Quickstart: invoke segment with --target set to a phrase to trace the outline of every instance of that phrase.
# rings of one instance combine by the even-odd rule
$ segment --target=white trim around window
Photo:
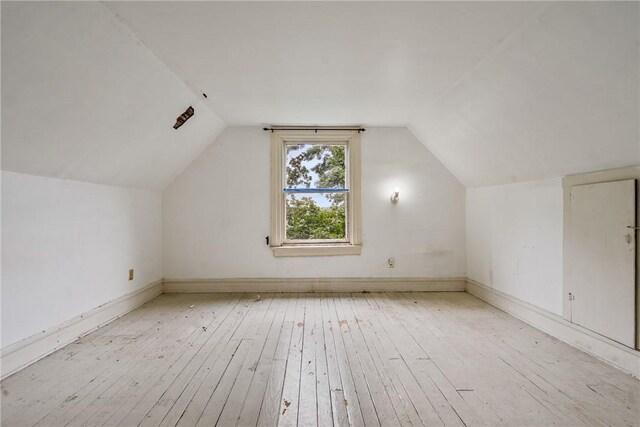
[[[270,243],[274,256],[320,256],[343,255],[359,255],[361,251],[361,185],[360,134],[357,129],[344,131],[317,131],[279,129],[272,132],[271,137],[271,222]],[[286,146],[293,143],[302,144],[326,143],[331,145],[344,144],[347,148],[345,159],[346,174],[348,191],[346,193],[346,241],[319,241],[315,240],[286,242],[285,182],[286,164]]]

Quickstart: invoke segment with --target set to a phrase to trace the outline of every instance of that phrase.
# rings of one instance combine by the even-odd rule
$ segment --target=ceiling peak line
[[[534,23],[537,22],[539,17],[550,8],[549,2],[543,2],[541,7],[527,19],[523,21],[501,39],[491,48],[472,66],[441,93],[434,98],[431,105],[435,106],[451,92],[455,88],[459,86],[465,81],[469,79],[471,75],[487,61],[503,50],[507,45],[516,35],[520,34],[528,28]]]

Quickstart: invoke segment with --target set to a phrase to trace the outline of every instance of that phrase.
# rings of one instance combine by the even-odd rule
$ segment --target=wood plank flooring
[[[640,381],[537,330],[466,293],[263,294],[165,294],[2,381],[2,426],[257,426],[362,426],[482,426],[640,426]]]

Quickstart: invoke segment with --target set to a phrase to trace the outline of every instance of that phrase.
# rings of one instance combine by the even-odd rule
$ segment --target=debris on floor
[[[289,406],[291,405],[291,402],[285,399],[284,402],[285,407],[282,413],[283,416]]]

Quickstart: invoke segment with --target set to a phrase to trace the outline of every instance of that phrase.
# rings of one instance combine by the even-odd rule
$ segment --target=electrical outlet
[[[128,280],[130,281],[134,279],[134,269],[129,269],[129,276]]]
[[[387,262],[387,267],[390,268],[394,268],[395,266],[395,262],[394,258],[389,258]]]

